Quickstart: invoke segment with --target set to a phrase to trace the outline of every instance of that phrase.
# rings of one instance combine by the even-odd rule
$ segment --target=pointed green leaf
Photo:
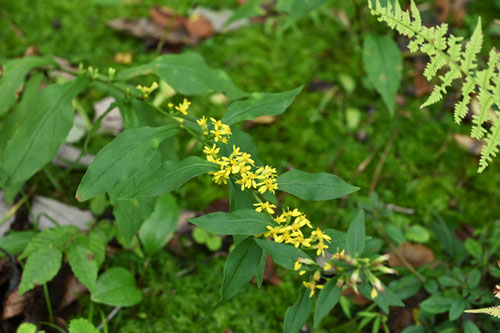
[[[241,242],[231,251],[226,260],[224,268],[224,276],[221,289],[221,298],[219,302],[227,301],[239,293],[242,288],[252,277],[256,271],[262,255],[262,250],[254,241],[251,237]]]
[[[75,275],[78,280],[92,292],[94,289],[96,284],[98,272],[98,265],[93,253],[87,248],[81,245],[74,245],[69,248],[68,254],[68,260],[71,268]]]
[[[79,231],[77,227],[70,225],[65,226],[45,229],[39,233],[34,237],[30,241],[19,258],[22,259],[26,258],[34,253],[40,249],[50,247],[61,248],[70,241],[72,237],[75,233]]]
[[[314,299],[311,297],[309,297],[310,293],[309,289],[302,287],[299,290],[299,297],[294,305],[288,308],[285,316],[284,323],[284,333],[295,333],[299,332],[308,319],[314,303]]]
[[[88,85],[88,80],[84,78],[79,78],[62,85],[54,84],[50,85],[38,93],[31,103],[23,124],[13,135],[4,151],[4,156],[9,157],[4,160],[3,168],[8,175],[7,185],[25,181],[51,161],[65,140],[73,124],[74,114],[72,103],[73,98]]]
[[[116,201],[113,212],[115,216],[117,225],[127,244],[130,244],[133,238],[140,229],[144,222],[150,217],[154,210],[156,198],[152,197],[139,197],[126,200],[120,200]]]
[[[399,88],[402,75],[402,55],[396,43],[390,38],[386,36],[366,35],[363,46],[363,63],[369,79],[373,86],[382,97],[392,116],[395,112],[395,99]]]
[[[47,65],[54,64],[52,57],[42,57],[32,56],[30,57],[24,57],[19,59],[15,59],[5,62],[3,66],[3,75],[0,80],[0,116],[6,113],[16,100],[16,93],[20,87],[29,71],[36,67]]]
[[[294,269],[294,263],[298,258],[311,259],[305,252],[291,245],[269,241],[261,239],[255,239],[255,242],[267,252],[271,257],[275,263],[285,268],[292,270]]]
[[[2,248],[12,255],[16,255],[24,250],[29,242],[36,236],[36,232],[32,231],[20,231],[18,232],[11,232],[7,235],[0,238],[0,248]],[[0,258],[2,258],[6,255],[2,252],[0,252]]]
[[[365,243],[365,219],[363,210],[359,210],[355,217],[351,223],[347,233],[346,240],[346,249],[351,256],[361,255],[363,251]]]
[[[217,234],[226,234],[233,235],[237,234],[242,235],[255,235],[263,233],[268,230],[266,227],[274,224],[274,221],[263,213],[259,213],[254,210],[248,209],[235,211],[230,213],[220,212],[205,215],[195,218],[189,219],[190,222],[204,229]]]
[[[181,94],[186,95],[202,95],[211,92],[223,92],[231,99],[238,99],[246,96],[247,94],[238,88],[232,81],[226,72],[216,69],[210,68],[199,54],[187,52],[182,54],[172,54],[160,56],[148,64],[141,65],[121,72],[117,75],[117,80],[124,80],[132,78],[139,75],[150,74],[155,74],[165,81],[175,90]]]
[[[315,201],[324,200],[329,200],[343,197],[360,189],[348,184],[340,178],[332,174],[326,173],[309,173],[299,170],[293,170],[285,173],[278,177],[277,181],[279,190],[287,192],[304,200],[311,200]]]
[[[325,284],[323,288],[320,292],[317,299],[315,308],[314,317],[314,327],[317,328],[322,320],[334,307],[338,302],[341,296],[342,288],[336,287],[337,280],[332,278]]]
[[[373,287],[369,283],[365,283],[358,288],[362,295],[369,299],[372,299],[379,307],[381,309],[387,314],[389,314],[389,306],[395,306],[402,307],[405,305],[394,292],[382,283],[384,290],[383,292],[379,292],[376,298],[373,300],[370,294]]]
[[[466,304],[464,299],[457,299],[452,303],[450,308],[449,311],[449,321],[453,321],[457,319],[464,313]]]
[[[100,331],[96,329],[94,325],[90,322],[88,320],[81,318],[77,318],[79,319],[74,319],[70,322],[69,327],[69,333],[100,333]]]
[[[266,266],[267,257],[267,253],[264,251],[262,251],[262,254],[256,271],[254,275],[255,280],[258,287],[260,288],[262,285],[263,280],[265,272]]]
[[[193,178],[206,173],[218,170],[220,167],[216,164],[196,156],[192,156],[180,161],[167,161],[151,175],[136,185],[133,189],[133,193],[120,193],[119,198],[142,196],[157,196],[174,190],[180,187],[188,181]]]
[[[170,125],[159,127],[146,127],[130,129],[125,131],[108,144],[101,149],[88,169],[83,178],[77,190],[76,197],[79,201],[84,201],[110,190],[117,185],[127,180],[133,175],[141,170],[153,156],[162,141],[180,132],[180,130],[177,126]]]
[[[37,331],[37,326],[31,323],[24,322],[26,323],[23,323],[17,328],[16,333],[36,333]],[[40,333],[42,333],[41,331]]]
[[[57,273],[61,267],[62,253],[59,249],[51,247],[40,248],[29,256],[23,270],[22,279],[19,288],[19,294],[22,295],[27,291],[35,287],[35,284],[42,284],[51,280]]]
[[[100,275],[96,285],[95,292],[91,294],[92,301],[103,304],[114,306],[120,306],[125,307],[132,306],[138,303],[142,300],[142,293],[136,286],[134,277],[127,269],[120,267],[112,267]]]
[[[265,10],[261,7],[261,3],[265,0],[249,0],[242,5],[237,8],[234,13],[224,25],[224,27],[227,26],[233,22],[240,20],[257,16],[265,14]]]
[[[431,314],[437,314],[449,311],[450,308],[452,304],[453,300],[450,299],[446,297],[440,296],[432,296],[420,303],[420,309]]]
[[[147,255],[151,255],[163,248],[172,237],[177,227],[179,216],[179,208],[173,195],[169,193],[159,197],[156,201],[154,210],[151,216],[143,224],[139,232],[139,236],[144,247],[144,249]]]
[[[299,94],[303,87],[302,86],[289,91],[278,93],[262,93],[256,92],[251,94],[249,98],[243,101],[237,101],[232,103],[229,107],[227,113],[222,117],[222,122],[229,125],[245,120],[250,120],[265,115],[278,115],[282,113],[290,106],[297,94]]]

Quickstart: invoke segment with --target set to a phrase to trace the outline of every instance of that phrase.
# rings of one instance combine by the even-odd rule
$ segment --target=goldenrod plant
[[[278,210],[277,191],[286,192],[303,200],[320,201],[342,198],[360,189],[329,173],[310,173],[298,170],[292,170],[279,174],[276,168],[262,162],[250,136],[237,127],[236,123],[266,115],[283,114],[303,87],[280,93],[247,93],[236,87],[225,72],[208,67],[199,55],[192,53],[178,55],[164,55],[149,63],[119,72],[111,68],[105,76],[95,68],[80,68],[69,82],[50,84],[38,91],[44,80],[37,72],[58,68],[51,58],[28,57],[6,63],[0,85],[0,91],[17,92],[27,73],[32,73],[19,100],[10,98],[5,112],[14,106],[2,129],[0,186],[10,192],[18,192],[26,181],[53,159],[71,129],[74,115],[73,102],[89,86],[109,93],[117,100],[94,124],[85,141],[83,153],[104,116],[117,105],[124,118],[126,129],[99,151],[85,173],[75,195],[78,201],[97,200],[106,202],[106,195],[113,207],[115,223],[100,222],[84,233],[72,225],[47,229],[37,234],[20,232],[9,235],[11,242],[22,242],[25,246],[8,249],[13,253],[21,253],[20,260],[26,259],[18,293],[22,294],[40,285],[45,286],[58,272],[63,260],[67,261],[79,281],[87,287],[94,302],[121,307],[135,305],[141,301],[142,294],[135,284],[134,276],[124,267],[113,267],[102,270],[107,242],[115,238],[126,248],[133,249],[139,255],[151,255],[165,245],[177,225],[178,207],[171,193],[195,177],[208,173],[216,184],[228,187],[231,211],[213,213],[190,219],[191,223],[213,234],[233,236],[235,246],[228,255],[224,269],[219,303],[229,301],[254,277],[258,285],[262,284],[267,255],[271,256],[275,263],[296,272],[302,279],[299,299],[284,315],[284,332],[298,332],[307,320],[316,300],[313,323],[317,326],[339,300],[343,289],[350,288],[373,301],[387,314],[390,306],[403,306],[402,302],[381,280],[381,275],[397,273],[384,265],[389,256],[376,254],[366,246],[364,211],[358,211],[346,233],[331,229],[322,230],[297,207]],[[145,74],[152,74],[183,95],[199,95],[214,91],[224,92],[232,102],[221,120],[206,114],[196,118],[191,112],[191,103],[186,97],[179,103],[168,102],[167,108],[160,107],[149,100],[160,85],[155,81],[148,85],[130,83]],[[174,149],[174,137],[181,134],[191,136],[205,157],[191,156],[181,160],[169,160],[167,152]],[[166,222],[155,217],[156,210],[176,211]],[[80,325],[89,326],[89,321],[72,322],[70,327]]]
[[[448,25],[444,23],[434,27],[427,27],[422,24],[420,13],[413,0],[411,2],[411,11],[404,11],[397,0],[392,4],[388,0],[386,6],[382,6],[379,0],[368,0],[368,6],[379,21],[384,22],[391,28],[410,39],[408,47],[411,52],[421,52],[429,57],[429,61],[423,73],[426,79],[430,81],[437,76],[439,80],[426,102],[421,107],[429,106],[441,100],[454,81],[458,80],[462,82],[461,99],[455,106],[454,115],[455,122],[459,125],[467,113],[473,95],[476,95],[480,106],[478,114],[473,115],[473,127],[470,135],[476,139],[485,139],[485,144],[481,151],[478,172],[483,172],[499,151],[500,139],[500,118],[498,113],[500,106],[500,55],[495,48],[491,49],[486,67],[479,68],[478,55],[481,50],[483,38],[480,18],[470,39],[466,43],[462,37],[457,37],[448,32]],[[491,122],[491,127],[489,132],[484,126]]]

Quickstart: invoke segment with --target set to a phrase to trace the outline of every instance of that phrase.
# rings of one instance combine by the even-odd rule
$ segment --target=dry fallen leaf
[[[162,27],[167,28],[171,30],[175,30],[183,28],[186,19],[179,14],[177,14],[173,9],[166,7],[160,6],[156,6],[151,9],[149,13],[151,18],[152,18],[153,22]]]
[[[133,59],[133,56],[131,52],[124,52],[122,53],[120,52],[114,55],[113,61],[116,63],[122,64],[126,64],[127,65],[131,63]]]
[[[451,0],[436,0],[436,5],[437,17],[440,22],[447,22],[449,17],[451,6]]]
[[[27,306],[31,304],[31,300],[34,295],[34,291],[32,290],[22,295],[18,295],[18,286],[14,291],[9,294],[6,299],[2,315],[2,319],[6,319],[14,317],[22,313]]]
[[[435,255],[431,249],[421,244],[401,243],[403,244],[399,244],[398,249],[399,254],[403,256],[412,266],[417,267],[422,267],[431,262],[435,260]],[[393,267],[398,266],[403,266],[403,264],[397,255],[393,253],[389,260],[389,265]]]
[[[199,14],[195,14],[188,19],[185,23],[185,27],[189,35],[198,39],[201,39],[213,36],[214,32],[211,22],[204,17],[203,15]]]

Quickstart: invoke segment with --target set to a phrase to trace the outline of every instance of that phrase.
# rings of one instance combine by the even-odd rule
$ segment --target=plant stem
[[[49,317],[50,322],[53,323],[54,321],[53,313],[48,288],[46,283],[44,283],[43,286],[44,294],[47,306]]]

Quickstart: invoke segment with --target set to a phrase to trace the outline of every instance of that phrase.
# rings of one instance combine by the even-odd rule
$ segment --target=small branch
[[[115,307],[108,315],[103,322],[101,322],[97,328],[98,330],[102,330],[104,327],[106,325],[114,318],[121,309],[121,307]]]

